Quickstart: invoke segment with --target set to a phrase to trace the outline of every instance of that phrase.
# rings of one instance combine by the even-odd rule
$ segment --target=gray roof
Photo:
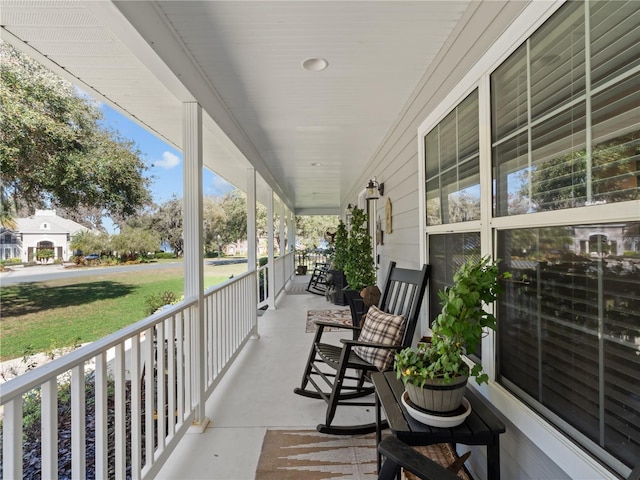
[[[43,222],[50,224],[50,229],[46,231],[53,233],[66,233],[73,234],[82,230],[89,230],[88,228],[71,220],[60,217],[55,214],[55,211],[42,211],[38,210],[34,215],[24,218],[16,218],[17,228],[17,232],[26,233],[39,233],[43,231],[40,228]]]

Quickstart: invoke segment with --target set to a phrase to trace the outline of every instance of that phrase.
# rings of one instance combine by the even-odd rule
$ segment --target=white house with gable
[[[3,260],[14,258],[20,258],[23,262],[27,262],[34,258],[36,251],[40,249],[50,249],[54,251],[54,260],[60,259],[67,260],[73,255],[70,247],[70,243],[73,236],[80,231],[85,231],[89,229],[73,221],[58,216],[55,210],[36,210],[34,215],[24,218],[16,218],[17,230],[3,229],[0,235],[0,253]]]

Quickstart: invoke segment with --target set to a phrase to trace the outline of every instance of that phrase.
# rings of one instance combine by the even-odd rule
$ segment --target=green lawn
[[[28,351],[41,352],[72,345],[77,342],[82,343],[94,341],[146,317],[145,308],[145,297],[170,290],[180,297],[183,293],[183,274],[182,265],[166,268],[118,274],[107,274],[103,273],[82,279],[59,280],[6,286],[1,288],[0,346],[0,361],[21,357]],[[246,263],[220,266],[204,266],[205,288],[226,281],[231,276],[246,272]]]

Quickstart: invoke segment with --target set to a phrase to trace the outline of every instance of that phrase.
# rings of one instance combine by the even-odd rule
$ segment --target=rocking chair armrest
[[[316,320],[313,323],[317,325],[321,325],[326,327],[330,327],[348,330],[357,330],[357,331],[361,330],[361,327],[356,327],[356,326],[338,323],[328,321]]]
[[[367,342],[356,340],[344,339],[340,339],[341,343],[348,345],[352,348],[352,347],[357,346],[361,346],[378,348],[385,349],[391,349],[398,350],[404,347],[401,345],[397,345],[381,344],[377,343]]]

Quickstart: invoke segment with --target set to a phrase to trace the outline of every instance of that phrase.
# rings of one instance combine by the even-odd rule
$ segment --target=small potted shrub
[[[467,352],[473,352],[479,345],[485,328],[495,329],[495,316],[484,310],[483,305],[493,303],[502,291],[500,280],[511,277],[508,272],[500,273],[497,262],[492,262],[488,256],[477,260],[471,260],[461,266],[454,276],[453,285],[438,293],[442,304],[442,310],[432,325],[432,337],[430,342],[418,344],[416,348],[408,348],[397,353],[395,367],[398,378],[402,379],[411,402],[424,409],[439,412],[445,412],[455,410],[460,406],[468,378],[475,377],[478,384],[488,381],[488,376],[483,372],[481,364],[475,364],[471,369],[463,358]]]
[[[376,271],[372,251],[371,239],[367,226],[368,215],[361,209],[355,208],[352,210],[351,225],[349,235],[346,262],[344,268],[347,287],[344,291],[344,295],[350,307],[354,326],[358,326],[363,315],[369,307],[364,303],[361,293],[365,288],[376,290],[379,296],[379,291],[376,285]]]
[[[347,305],[344,299],[343,290],[346,284],[344,269],[346,263],[348,252],[348,232],[344,222],[340,219],[334,240],[333,252],[329,269],[327,281],[331,285],[327,295],[335,305]]]

